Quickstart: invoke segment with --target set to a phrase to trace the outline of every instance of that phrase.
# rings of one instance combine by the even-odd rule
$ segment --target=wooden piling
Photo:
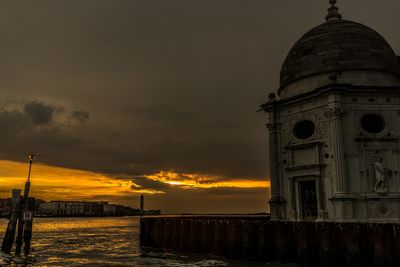
[[[2,244],[1,251],[6,253],[10,253],[15,240],[16,247],[16,252],[18,255],[21,251],[22,243],[24,243],[24,250],[25,254],[29,254],[30,250],[30,243],[32,235],[32,225],[35,203],[35,198],[29,198],[30,184],[30,178],[32,165],[35,155],[29,155],[29,167],[28,178],[25,184],[24,193],[23,198],[21,198],[21,190],[15,188],[12,192],[11,211],[10,217],[5,235]],[[15,239],[15,232],[17,228],[17,238]]]
[[[10,253],[15,240],[15,234],[19,217],[21,212],[20,206],[21,198],[21,190],[19,189],[14,189],[12,190],[11,211],[10,216],[5,235],[2,244],[1,251],[6,253]]]
[[[24,211],[23,210],[19,212],[18,225],[17,232],[17,236],[15,242],[16,248],[15,250],[18,255],[21,251],[21,250],[23,239],[23,232],[24,226],[23,215]]]
[[[27,213],[29,213],[29,216],[25,216],[24,219],[23,241],[24,243],[24,251],[25,255],[29,254],[30,252],[30,247],[32,235],[33,216],[35,208],[36,200],[35,198],[29,198],[28,205],[28,209]]]
[[[208,216],[183,216],[179,217],[157,217],[141,218],[141,246],[155,247],[160,249],[167,248],[188,252],[199,253],[212,253],[216,255],[242,260],[266,261],[270,262],[277,261],[284,263],[294,262],[304,266],[373,266],[377,267],[384,266],[400,266],[400,225],[395,223],[379,223],[375,224],[357,223],[340,223],[328,222],[320,223],[302,222],[268,221],[268,217]],[[172,247],[168,241],[161,242],[166,236],[168,240],[174,240]],[[175,227],[179,225],[179,232]],[[157,233],[164,232],[162,236]]]

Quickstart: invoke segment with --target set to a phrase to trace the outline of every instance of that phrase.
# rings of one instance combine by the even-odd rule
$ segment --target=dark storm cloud
[[[0,125],[2,125],[2,131],[0,131],[0,133],[4,139],[4,140],[8,140],[10,138],[15,135],[21,134],[27,130],[30,126],[31,121],[29,117],[24,113],[19,111],[9,111],[2,109],[4,110],[0,110]]]
[[[23,105],[20,109],[8,110],[4,108],[0,110],[0,123],[2,130],[0,133],[0,140],[6,140],[0,143],[0,158],[5,159],[18,160],[25,159],[27,154],[31,153],[36,151],[47,155],[51,157],[51,154],[57,154],[64,158],[62,151],[72,150],[77,147],[81,146],[82,142],[80,137],[69,129],[54,125],[53,114],[57,109],[61,109],[51,105],[36,101],[32,101]]]
[[[54,111],[55,111],[53,106],[43,104],[42,102],[32,101],[33,102],[26,103],[23,108],[25,113],[29,116],[34,124],[39,124],[37,125],[46,124],[52,122],[53,116]]]
[[[82,110],[78,110],[80,111],[73,111],[71,115],[71,117],[81,123],[83,123],[89,120],[90,116],[89,112]]]
[[[294,1],[236,0],[155,0],[143,1],[129,0],[109,1],[97,0],[75,1],[40,1],[8,2],[0,3],[0,37],[0,98],[3,103],[20,103],[19,111],[13,112],[11,108],[0,112],[1,137],[9,141],[0,143],[0,158],[26,160],[26,154],[35,150],[42,162],[54,165],[104,172],[139,176],[172,169],[180,173],[199,173],[217,175],[230,179],[246,177],[263,180],[267,173],[266,114],[256,113],[259,105],[266,101],[269,92],[276,91],[279,86],[280,67],[289,49],[304,32],[324,21],[329,0]],[[400,5],[398,0],[387,0],[380,2],[355,0],[338,2],[344,18],[358,21],[374,28],[388,40],[396,52],[400,52],[399,13]],[[64,115],[78,123],[66,125],[56,119],[60,112],[51,111],[51,107],[65,107]],[[23,105],[28,102],[35,107],[23,112]]]
[[[131,185],[131,188],[134,189],[146,189],[161,190],[165,190],[170,188],[170,185],[169,185],[165,183],[149,179],[145,177],[140,177],[136,178],[133,178],[132,181],[134,184]]]
[[[132,115],[140,116],[142,118],[150,121],[157,122],[179,123],[180,122],[187,123],[194,120],[198,118],[198,116],[192,112],[188,112],[188,111],[171,108],[163,106],[149,106],[144,108],[134,109],[133,110],[129,107],[125,108],[128,112],[132,112]]]

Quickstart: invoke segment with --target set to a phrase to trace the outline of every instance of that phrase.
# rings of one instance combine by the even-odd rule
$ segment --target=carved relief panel
[[[360,173],[366,176],[367,186],[363,189],[367,192],[379,195],[385,195],[389,193],[400,193],[400,183],[398,175],[398,153],[391,150],[379,149],[374,150],[372,149],[367,149],[366,161],[365,161],[363,169]]]

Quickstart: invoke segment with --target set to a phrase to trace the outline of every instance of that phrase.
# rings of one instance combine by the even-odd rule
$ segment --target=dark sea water
[[[29,257],[4,254],[0,254],[0,266],[171,266],[178,267],[239,266],[248,267],[268,266],[275,267],[276,265],[264,263],[254,263],[230,261],[205,255],[182,255],[170,253],[142,251],[139,247],[139,221],[137,217],[119,217],[117,218],[35,218],[33,227],[34,231],[32,242],[33,251]],[[0,241],[2,241],[7,223],[7,219],[0,219]]]

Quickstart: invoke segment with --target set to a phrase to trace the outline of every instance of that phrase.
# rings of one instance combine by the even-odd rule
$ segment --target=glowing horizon
[[[266,180],[243,179],[231,180],[223,177],[207,175],[184,173],[179,173],[172,171],[162,171],[137,178],[133,178],[127,175],[114,175],[47,165],[41,163],[35,162],[33,166],[31,177],[31,195],[47,201],[54,200],[103,200],[112,202],[112,199],[137,197],[137,194],[163,194],[168,193],[167,190],[141,186],[135,183],[135,181],[147,180],[163,184],[169,188],[174,188],[184,190],[191,190],[200,189],[205,190],[213,188],[236,188],[240,189],[257,188],[268,188],[271,184]],[[28,169],[28,164],[20,162],[5,160],[0,160],[0,183],[2,188],[0,191],[0,197],[4,198],[9,197],[13,188],[19,188],[23,189],[27,177]]]

